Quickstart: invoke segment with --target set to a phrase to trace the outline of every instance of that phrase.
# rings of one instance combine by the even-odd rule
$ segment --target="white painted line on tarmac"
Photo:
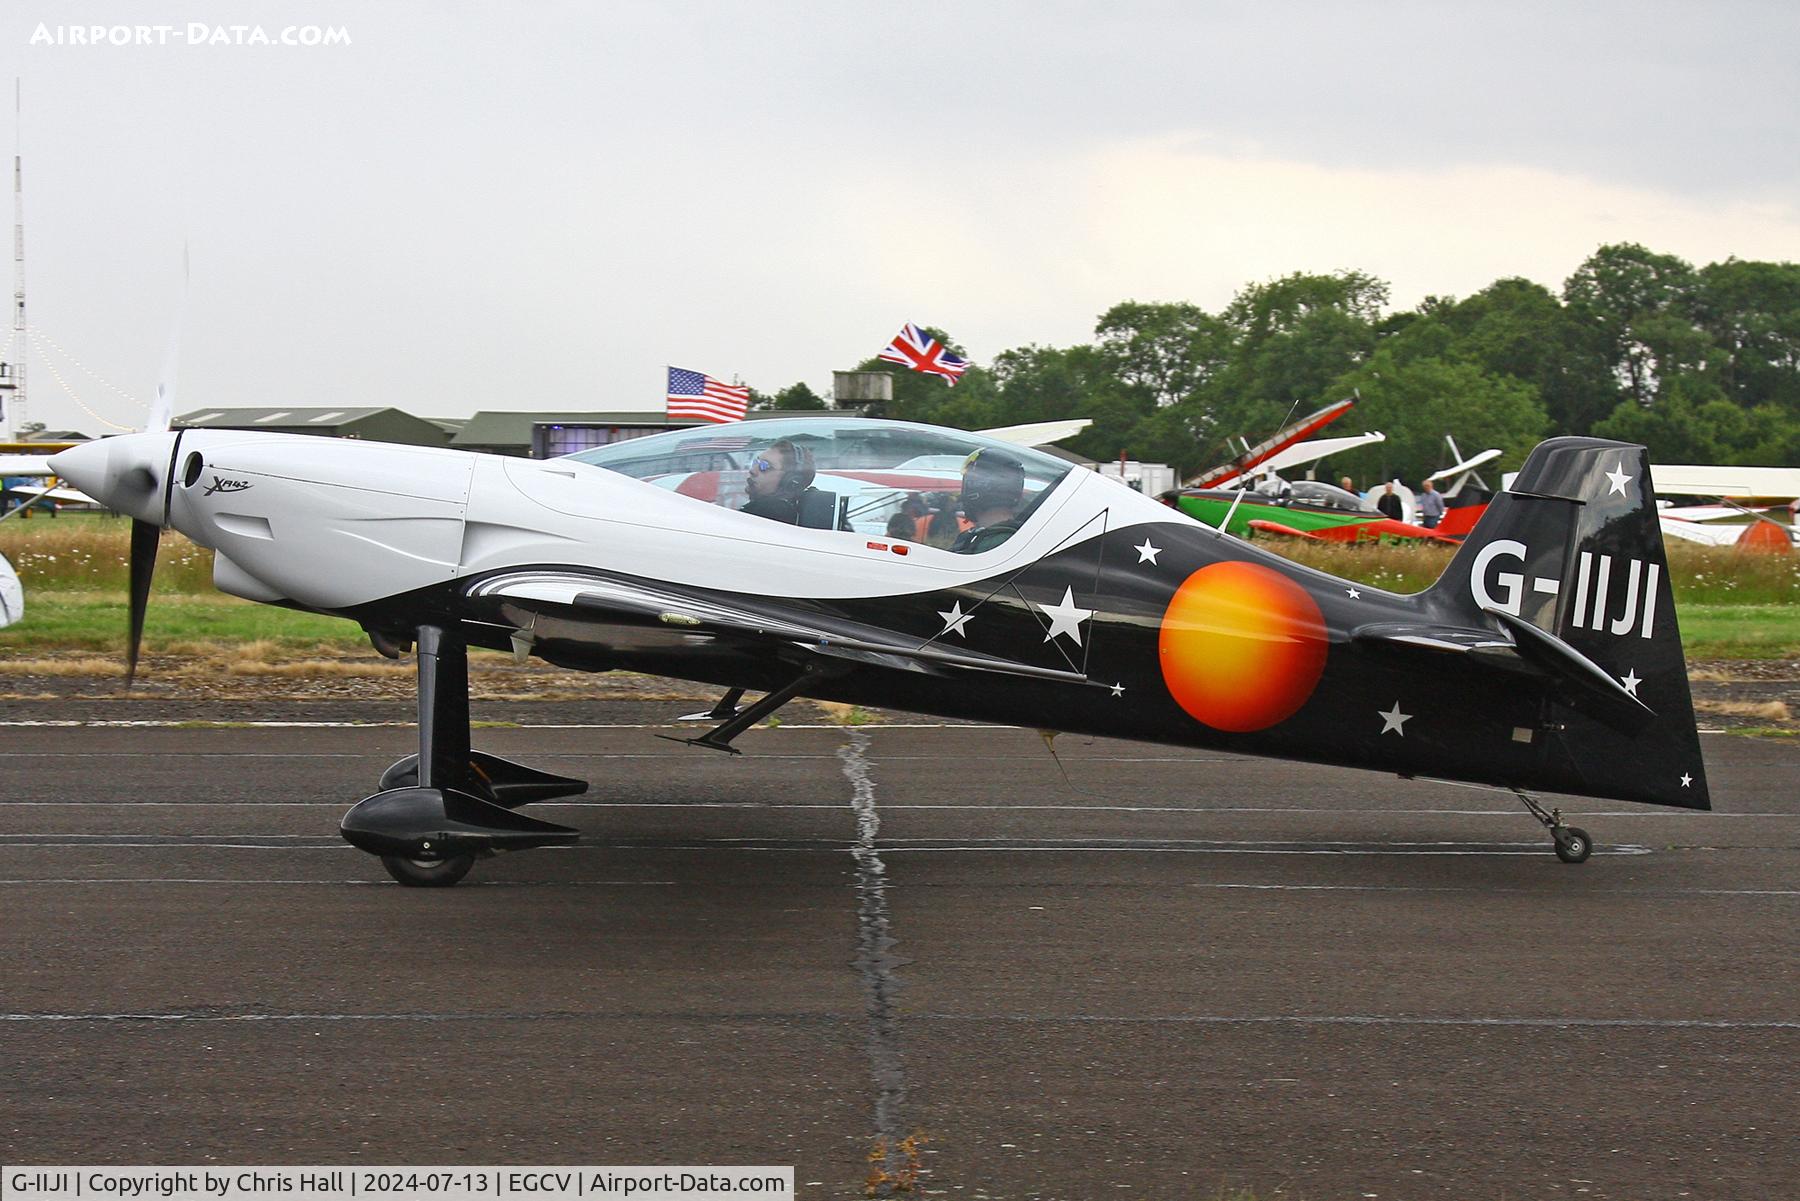
[[[267,752],[193,751],[152,751],[138,750],[116,751],[101,750],[97,751],[0,751],[0,759],[56,759],[162,758],[183,760],[206,759],[271,758],[275,759],[318,758],[363,759],[381,757],[382,751],[358,752],[285,751]]]
[[[0,878],[0,886],[170,885],[191,886],[301,886],[316,887],[359,886],[398,886],[388,878],[334,879],[157,877],[38,877],[30,878]],[[1540,890],[1489,886],[1209,883],[1185,882],[1175,887],[1199,891],[1245,891],[1462,894],[1540,896]],[[471,878],[458,885],[463,888],[568,888],[591,887],[713,887],[689,881],[617,879],[558,879],[502,880]],[[1604,897],[1647,898],[1716,897],[1777,898],[1800,897],[1800,890],[1671,888],[1667,889],[1627,889],[1605,892]]]
[[[1291,806],[1222,806],[1071,804],[951,803],[883,803],[883,810],[1004,812],[1019,811],[1168,814],[1245,814],[1489,816],[1515,819],[1524,812],[1516,807],[1497,810]],[[703,809],[836,810],[842,807],[817,803],[775,802],[712,802],[708,801],[630,802],[560,800],[535,803],[537,809],[552,807],[606,809]],[[1800,818],[1800,812],[1782,813],[1749,812],[1731,813],[1677,809],[1642,811],[1615,811],[1581,810],[1580,818],[1669,818],[1692,821],[1704,818]],[[130,804],[134,802],[69,802],[73,804],[99,803]]]
[[[214,846],[212,839],[311,839],[324,842],[330,835],[322,834],[210,834],[156,834],[147,830],[125,834],[95,834],[82,829],[66,833],[59,830],[26,830],[9,834],[0,834],[0,846],[42,846],[33,839],[67,839],[87,844],[101,843],[104,839],[161,839],[148,846]],[[103,843],[114,847],[118,843]]]
[[[1571,1016],[1528,1017],[1343,1015],[1188,1015],[1142,1016],[920,1013],[908,1015],[908,1020],[979,1023],[984,1022],[1044,1024],[1143,1025],[1275,1025],[1330,1026],[1590,1028],[1777,1030],[1800,1029],[1800,1019],[1708,1019],[1606,1018]]]
[[[1800,1019],[1612,1018],[1577,1016],[1510,1017],[1500,1016],[1305,1015],[1274,1014],[1133,1016],[1032,1014],[907,1013],[907,1022],[1103,1025],[1237,1025],[1480,1028],[1585,1028],[1671,1030],[1800,1030]],[[617,1021],[620,1015],[607,1012],[434,1012],[352,1013],[303,1011],[282,1013],[148,1012],[0,1012],[0,1023],[165,1023],[382,1022]],[[757,1019],[792,1021],[797,1015],[788,1013],[686,1014],[715,1021]],[[799,1015],[836,1023],[853,1020],[837,1013]]]
[[[1007,845],[915,846],[883,847],[890,854],[903,854],[991,852],[996,853],[1069,853],[1303,855],[1378,856],[1540,856],[1549,853],[1549,847],[1534,842],[1516,849],[1478,848],[1457,849],[1449,845],[1396,844],[1386,847],[1252,847],[1110,846],[1075,845],[1061,846]],[[1653,853],[1647,846],[1616,845],[1594,848],[1595,856],[1641,856]]]
[[[883,803],[883,810],[966,812],[1037,812],[1168,814],[1252,814],[1334,816],[1467,816],[1520,818],[1521,809],[1384,808],[1283,806],[1223,806],[1068,804],[1018,804],[1002,803]],[[674,801],[656,802],[555,800],[534,803],[534,812],[552,808],[583,809],[841,811],[842,806],[823,803],[736,801]],[[0,807],[55,808],[120,807],[129,808],[267,808],[286,807],[343,809],[349,801],[280,801],[0,800]],[[1603,818],[1701,820],[1724,819],[1800,819],[1800,812],[1726,812],[1677,809],[1658,809],[1641,811],[1582,810],[1581,819]],[[828,755],[784,758],[834,758]]]
[[[1320,892],[1411,892],[1541,895],[1537,890],[1487,886],[1377,885],[1254,883],[1182,883],[1178,887],[1197,890],[1218,890]],[[1665,889],[1624,889],[1605,893],[1608,897],[1727,896],[1758,897],[1800,897],[1800,890],[1669,888]]]
[[[134,849],[188,850],[199,849],[236,849],[292,852],[301,851],[323,851],[356,850],[349,843],[338,845],[323,841],[323,836],[308,836],[322,839],[319,845],[270,845],[265,842],[243,843],[205,839],[167,840],[143,842],[110,841],[106,842],[93,841],[97,836],[82,836],[83,841],[44,841],[0,840],[0,850],[15,848],[34,849],[85,849],[89,850]],[[276,836],[253,835],[248,837],[263,839]]]
[[[372,878],[333,880],[323,879],[258,879],[167,877],[110,877],[52,878],[0,878],[0,886],[57,885],[135,885],[280,886],[336,887],[345,886],[398,887],[397,882],[387,878]],[[459,883],[460,888],[609,887],[681,887],[683,882],[668,880],[599,879],[579,880],[470,880]]]
[[[882,839],[878,848],[885,854],[1020,853],[1052,854],[1069,853],[1248,855],[1542,856],[1549,853],[1549,843],[1362,842],[1301,840],[1059,839],[967,839]],[[0,835],[0,849],[234,849],[289,852],[355,850],[327,835],[175,835],[129,834],[31,835]],[[619,854],[647,851],[722,851],[840,853],[854,850],[856,844],[830,839],[744,837],[728,838],[603,842],[543,849],[554,852]],[[1653,854],[1651,848],[1634,844],[1596,845],[1595,856],[1641,856]],[[317,845],[278,844],[277,839],[310,839]]]

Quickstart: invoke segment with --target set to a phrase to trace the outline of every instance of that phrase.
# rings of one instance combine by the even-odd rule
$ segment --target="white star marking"
[[[1397,700],[1391,712],[1378,711],[1378,715],[1382,718],[1384,725],[1381,733],[1394,732],[1404,738],[1403,726],[1406,721],[1411,720],[1412,716],[1401,712],[1399,703]]]
[[[1060,634],[1067,634],[1077,646],[1081,645],[1080,623],[1091,617],[1093,611],[1077,607],[1073,601],[1072,588],[1065,587],[1065,596],[1060,604],[1052,606],[1040,606],[1040,611],[1051,619],[1051,626],[1043,641],[1048,642]]]
[[[940,637],[953,632],[959,636],[966,638],[965,624],[971,620],[972,614],[965,614],[961,612],[960,601],[955,601],[951,611],[941,611],[937,614],[946,621],[945,629],[940,632]]]
[[[1162,548],[1154,547],[1146,536],[1146,542],[1133,548],[1139,552],[1139,563],[1149,562],[1153,565],[1157,565],[1157,556]]]
[[[1347,594],[1349,598],[1354,599],[1360,598],[1360,591],[1353,587],[1347,589]]]
[[[1123,693],[1125,689],[1122,682],[1111,685],[1111,695],[1115,697],[1122,697]]]
[[[1634,669],[1630,669],[1626,676],[1620,678],[1622,683],[1629,695],[1636,698],[1638,685],[1642,682],[1640,678],[1636,677]]]
[[[1626,495],[1625,486],[1634,478],[1622,471],[1622,460],[1615,468],[1614,472],[1604,473],[1606,478],[1610,481],[1609,494],[1614,493],[1621,495]]]
[[[1682,787],[1686,788],[1691,786],[1692,779],[1691,775],[1684,773],[1680,778],[1680,782]]]

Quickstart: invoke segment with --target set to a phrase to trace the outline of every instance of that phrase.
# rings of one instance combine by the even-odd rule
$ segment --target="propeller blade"
[[[132,519],[129,565],[129,634],[126,684],[128,688],[134,680],[142,638],[148,599],[161,530],[157,523]]]
[[[183,289],[156,387],[155,396],[145,427],[145,432],[162,432],[171,428],[176,392],[176,386],[182,330],[188,298],[189,278],[188,246],[184,242],[183,253]]]

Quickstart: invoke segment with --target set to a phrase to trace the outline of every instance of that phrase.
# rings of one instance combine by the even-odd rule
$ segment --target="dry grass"
[[[857,726],[868,724],[875,717],[869,711],[859,706],[844,703],[813,699],[808,702],[822,712],[828,721],[845,726]]]
[[[1750,702],[1723,700],[1697,699],[1694,706],[1697,711],[1725,716],[1758,719],[1768,721],[1792,721],[1789,705],[1782,701]]]
[[[113,675],[123,672],[123,664],[117,659],[94,657],[52,658],[0,659],[0,674],[63,677]]]
[[[412,678],[412,664],[387,661],[356,661],[305,659],[276,662],[234,659],[225,666],[226,673],[235,676],[328,678]]]

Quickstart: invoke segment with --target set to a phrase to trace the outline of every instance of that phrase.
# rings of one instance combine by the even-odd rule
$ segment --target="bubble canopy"
[[[1018,519],[1022,521],[1031,504],[1070,472],[1071,464],[1039,451],[968,432],[903,422],[833,415],[750,421],[671,430],[582,451],[565,457],[637,478],[711,504],[741,510],[747,504],[749,475],[773,460],[785,467],[789,446],[809,455],[814,473],[812,488],[832,496],[834,516],[828,523],[800,519],[799,524],[899,537],[896,514],[918,517],[918,508],[957,511],[965,465],[975,453],[984,466],[1016,464],[1023,483]]]

